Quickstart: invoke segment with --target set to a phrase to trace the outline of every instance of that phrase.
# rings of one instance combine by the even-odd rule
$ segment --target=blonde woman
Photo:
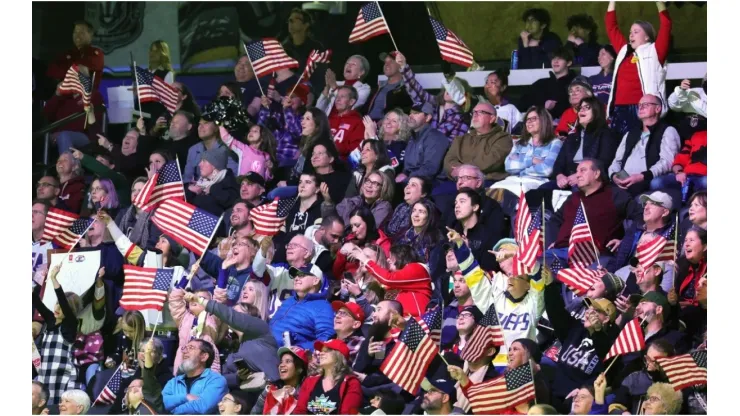
[[[175,74],[171,64],[170,49],[167,43],[162,40],[156,40],[150,45],[149,52],[149,71],[169,84],[173,83],[175,79]]]

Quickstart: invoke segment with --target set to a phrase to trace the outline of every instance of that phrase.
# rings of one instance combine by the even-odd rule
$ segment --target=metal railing
[[[65,125],[86,115],[86,111],[81,111],[65,117],[49,124],[32,133],[32,138],[36,138],[44,135],[43,163],[48,166],[49,156],[49,148],[51,141],[51,131],[52,131],[61,126]],[[108,125],[108,118],[105,106],[103,105],[94,108],[94,111],[103,111],[103,119],[101,120],[102,126],[102,131],[104,135],[106,134]]]

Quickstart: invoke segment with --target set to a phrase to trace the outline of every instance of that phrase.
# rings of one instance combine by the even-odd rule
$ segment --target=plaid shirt
[[[552,174],[554,165],[562,145],[561,141],[556,138],[546,145],[534,147],[530,139],[526,145],[520,145],[518,141],[515,142],[510,153],[505,160],[505,166],[506,172],[512,175],[523,177],[542,178],[547,178]],[[537,164],[533,164],[534,157],[543,161]]]
[[[461,108],[457,105],[444,111],[440,117],[440,107],[437,103],[435,96],[426,91],[416,80],[413,72],[407,64],[403,69],[403,73],[405,81],[405,86],[413,102],[417,103],[430,102],[434,107],[434,112],[435,116],[430,123],[431,127],[436,129],[443,133],[452,142],[456,137],[464,135],[468,131],[469,126],[466,122]]]
[[[301,123],[302,117],[295,113],[291,108],[287,108],[275,111],[261,107],[258,117],[258,124],[272,130],[277,143],[276,155],[279,165],[283,165],[287,161],[291,161],[297,159],[299,152],[298,143],[299,143],[302,131]]]

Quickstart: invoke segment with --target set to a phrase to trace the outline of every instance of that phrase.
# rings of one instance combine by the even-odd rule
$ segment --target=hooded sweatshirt
[[[337,111],[332,111],[329,117],[329,122],[332,136],[338,152],[342,161],[347,161],[351,152],[360,145],[364,137],[364,126],[361,114],[354,110],[351,110],[340,116]]]
[[[84,177],[80,176],[72,178],[66,182],[62,183],[60,193],[58,197],[68,209],[71,212],[79,214],[80,212],[85,194],[85,182]]]

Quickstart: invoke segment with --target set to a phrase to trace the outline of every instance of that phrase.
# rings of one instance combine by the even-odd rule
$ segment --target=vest
[[[637,66],[637,70],[643,93],[657,96],[661,98],[663,104],[662,109],[661,117],[664,117],[668,111],[665,89],[666,68],[660,64],[658,57],[656,48],[654,43],[649,43],[638,47],[634,52],[638,59]],[[612,81],[613,86],[610,93],[607,108],[607,117],[610,116],[612,104],[615,96],[617,76],[620,66],[627,54],[629,45],[628,44],[621,48],[616,59],[614,69]]]
[[[660,121],[652,126],[648,127],[650,134],[645,151],[646,155],[646,164],[647,170],[660,160],[660,151],[663,135],[668,126],[665,122]],[[631,154],[637,142],[641,139],[642,129],[633,129],[628,134],[626,139],[625,152],[621,162],[623,167]],[[652,173],[650,178],[646,177],[645,180],[652,180]]]

